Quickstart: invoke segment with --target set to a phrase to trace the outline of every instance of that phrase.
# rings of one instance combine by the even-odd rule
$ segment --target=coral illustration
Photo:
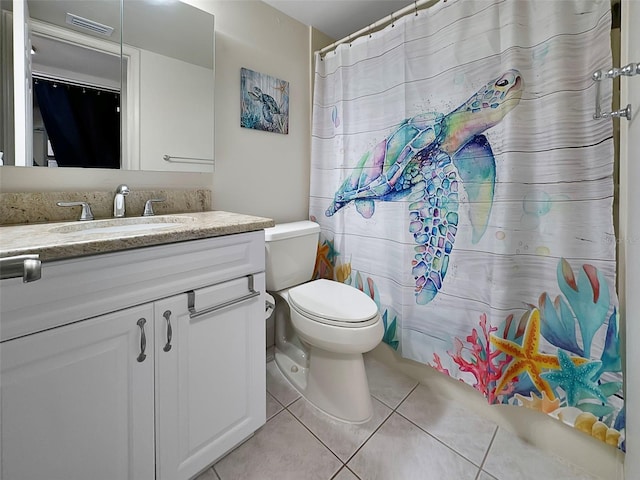
[[[320,278],[334,280],[334,269],[337,256],[340,254],[335,250],[333,241],[328,240],[324,240],[320,242],[319,241],[313,278],[317,279]]]
[[[392,314],[390,309],[385,308],[383,313],[381,315],[384,327],[384,334],[382,340],[395,350],[398,350],[400,343],[397,337],[397,324],[398,317],[396,314]],[[357,272],[352,278],[352,285],[360,290],[374,300],[380,311],[383,310],[380,300],[379,292],[373,280],[369,277],[364,280],[359,272]],[[351,274],[351,269],[349,264],[349,274]]]
[[[529,397],[525,397],[519,394],[515,394],[514,397],[521,402],[521,405],[527,408],[543,412],[548,414],[556,410],[560,407],[560,399],[557,398],[553,399],[548,398],[544,391],[539,398],[535,393],[531,392]]]
[[[484,395],[493,403],[496,395],[507,393],[491,388],[503,375],[503,369],[511,360],[510,356],[503,357],[501,351],[490,351],[490,335],[498,330],[498,327],[487,326],[487,314],[481,314],[479,324],[482,334],[482,339],[476,329],[472,329],[472,333],[466,337],[467,347],[459,338],[454,338],[455,352],[447,352],[458,366],[460,371],[470,373],[474,376],[476,381],[472,386]],[[440,358],[434,355],[441,368]]]
[[[390,346],[395,350],[397,350],[399,346],[399,342],[396,335],[397,331],[397,318],[395,315],[389,323],[388,319],[389,315],[389,310],[385,310],[382,316],[383,323],[385,332],[382,341]]]
[[[441,360],[438,354],[434,352],[433,354],[434,360],[434,364],[431,364],[432,367],[436,369],[436,370],[449,376],[450,376],[450,374],[449,370],[444,368],[442,365]]]
[[[349,283],[351,275],[351,263],[344,263],[346,264],[341,264],[335,267],[335,276],[337,281],[343,283]]]
[[[583,342],[584,357],[589,358],[591,354],[591,346],[593,338],[596,332],[605,322],[610,305],[610,297],[605,277],[592,265],[585,264],[580,271],[577,280],[570,265],[565,259],[561,259],[558,265],[557,272],[558,281],[560,289],[566,298],[577,319]]]

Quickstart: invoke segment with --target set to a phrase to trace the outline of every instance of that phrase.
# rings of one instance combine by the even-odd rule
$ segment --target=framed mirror
[[[1,0],[3,31],[0,48],[3,63],[1,100],[3,125],[0,141],[4,164],[43,167],[119,168],[132,170],[212,172],[214,153],[214,16],[178,0],[18,0]],[[23,4],[25,12],[16,11]]]

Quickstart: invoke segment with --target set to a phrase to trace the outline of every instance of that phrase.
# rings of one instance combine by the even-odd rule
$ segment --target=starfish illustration
[[[505,371],[495,391],[498,395],[504,388],[508,381],[524,372],[528,374],[534,385],[541,393],[545,393],[550,400],[556,399],[553,391],[548,383],[541,376],[543,369],[559,370],[561,366],[557,356],[539,352],[540,336],[540,314],[538,309],[534,308],[530,314],[522,340],[522,345],[506,339],[491,335],[490,341],[497,349],[514,358]],[[586,359],[578,357],[571,357],[569,361],[577,365],[587,363]]]
[[[288,82],[284,81],[279,81],[277,85],[273,88],[276,90],[280,92],[282,97],[284,95],[288,87]]]
[[[579,393],[583,392],[602,401],[604,403],[608,402],[597,383],[592,379],[601,366],[601,361],[596,361],[590,362],[577,366],[572,362],[572,358],[559,348],[558,355],[561,370],[552,372],[547,372],[540,374],[544,379],[550,382],[557,384],[566,392],[568,405],[573,407],[580,398]]]

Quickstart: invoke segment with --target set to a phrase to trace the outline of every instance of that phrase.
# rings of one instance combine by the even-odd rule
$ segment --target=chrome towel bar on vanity
[[[23,255],[1,258],[0,259],[0,279],[17,278],[22,277],[24,283],[28,283],[41,279],[41,262],[38,254],[29,254],[27,255]]]
[[[239,297],[213,306],[201,311],[197,311],[195,307],[195,293],[193,290],[188,292],[188,309],[190,313],[190,318],[196,318],[216,311],[225,308],[235,305],[253,298],[260,295],[260,291],[256,291],[254,288],[254,275],[247,275],[248,285],[248,289],[249,293]]]

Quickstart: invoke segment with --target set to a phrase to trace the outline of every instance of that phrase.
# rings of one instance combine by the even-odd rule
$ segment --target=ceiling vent
[[[66,13],[66,23],[71,25],[77,27],[105,36],[111,36],[115,28],[69,13]]]

